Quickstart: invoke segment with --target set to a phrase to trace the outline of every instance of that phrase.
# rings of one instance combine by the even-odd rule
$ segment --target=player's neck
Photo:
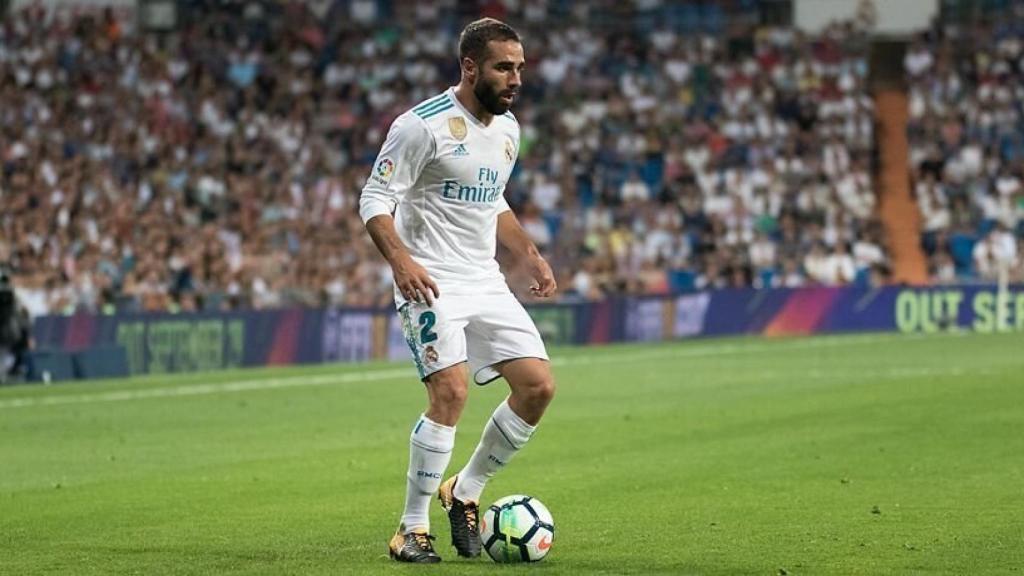
[[[482,123],[487,127],[493,119],[494,115],[486,110],[473,91],[472,88],[461,82],[454,90],[455,95],[459,102],[468,111]]]

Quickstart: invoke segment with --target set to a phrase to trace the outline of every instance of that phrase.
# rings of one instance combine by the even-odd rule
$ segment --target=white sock
[[[455,438],[455,428],[436,423],[423,415],[416,424],[410,437],[410,457],[407,475],[407,486],[406,501],[401,523],[406,531],[414,529],[429,531],[429,504],[440,485],[451,456]]]
[[[536,427],[528,424],[510,408],[506,399],[497,408],[485,426],[480,442],[466,466],[459,472],[454,491],[455,497],[463,501],[471,501],[479,503],[482,492],[487,481],[500,469],[528,442]]]

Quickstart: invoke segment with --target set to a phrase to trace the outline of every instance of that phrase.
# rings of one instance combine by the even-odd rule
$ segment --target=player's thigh
[[[485,384],[499,377],[500,373],[495,368],[500,363],[522,358],[532,358],[547,361],[548,355],[543,341],[532,319],[522,305],[510,293],[475,297],[473,314],[469,317],[466,331],[468,335],[467,351],[471,374],[477,384]]]
[[[456,410],[450,414],[453,425],[466,402],[468,395],[468,378],[466,362],[460,362],[431,373],[422,380],[427,390],[430,406],[442,410]]]
[[[437,299],[432,307],[424,303],[411,302],[403,305],[399,312],[404,335],[409,346],[421,381],[429,376],[467,361],[467,356],[465,326],[467,322],[460,312],[458,304],[450,299]]]

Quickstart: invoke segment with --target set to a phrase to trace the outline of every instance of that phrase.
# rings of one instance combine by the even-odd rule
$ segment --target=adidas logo
[[[469,152],[466,148],[465,144],[459,144],[455,149],[452,156],[461,157],[469,156]]]

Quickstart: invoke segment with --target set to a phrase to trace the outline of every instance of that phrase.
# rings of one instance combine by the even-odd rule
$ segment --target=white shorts
[[[478,295],[445,295],[435,300],[432,308],[424,303],[408,302],[399,309],[403,330],[421,379],[448,367],[467,361],[475,383],[481,385],[489,383],[501,375],[492,367],[502,361],[520,358],[532,358],[549,359],[543,341],[531,317],[511,293]]]

